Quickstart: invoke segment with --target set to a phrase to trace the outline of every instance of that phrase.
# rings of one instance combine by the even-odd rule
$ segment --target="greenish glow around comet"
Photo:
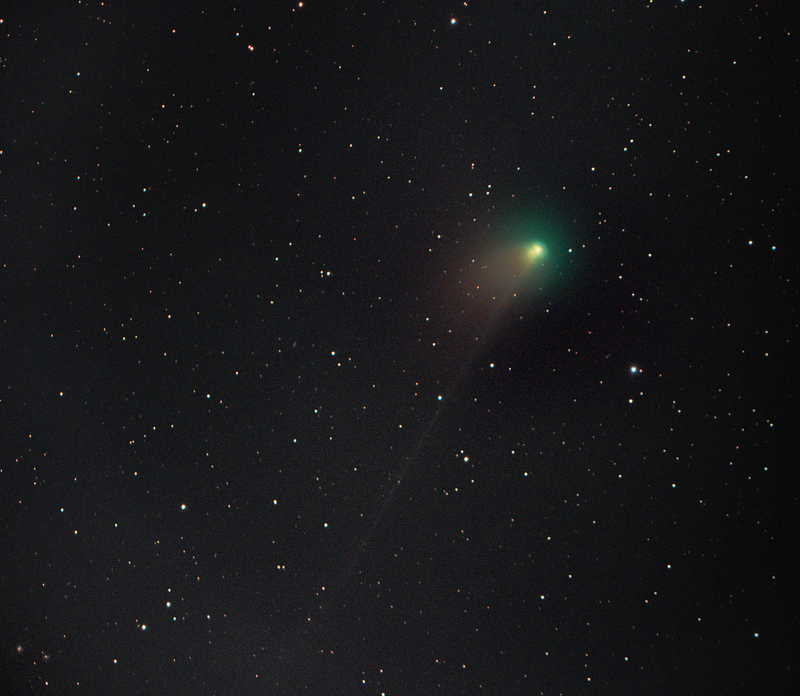
[[[509,246],[524,249],[531,260],[538,264],[548,258],[548,264],[561,258],[561,249],[566,246],[566,239],[569,235],[570,224],[565,214],[553,205],[543,202],[537,205],[533,203],[507,211],[499,216],[491,225],[496,234],[495,241]]]
[[[572,220],[552,203],[546,201],[520,205],[496,214],[487,224],[478,244],[469,250],[469,266],[463,266],[474,271],[474,275],[465,280],[466,286],[490,298],[510,297],[517,301],[551,301],[554,296],[566,288],[574,273],[574,264],[570,255],[574,246],[576,220]]]
[[[515,295],[525,300],[551,298],[568,286],[572,276],[573,264],[570,255],[575,243],[576,223],[564,210],[551,202],[541,201],[528,203],[502,213],[489,225],[493,233],[492,242],[505,251],[506,257],[505,271],[513,279]]]

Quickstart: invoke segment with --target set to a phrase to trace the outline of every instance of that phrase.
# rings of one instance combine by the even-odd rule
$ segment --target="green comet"
[[[571,255],[576,245],[581,224],[566,206],[545,200],[530,200],[526,202],[512,202],[512,206],[493,215],[486,226],[484,251],[478,253],[494,271],[491,288],[502,287],[503,282],[513,283],[513,293],[524,300],[551,300],[568,288],[574,278],[575,264]]]

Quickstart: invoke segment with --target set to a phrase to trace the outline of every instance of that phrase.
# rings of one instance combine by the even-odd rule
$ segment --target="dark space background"
[[[1,17],[2,91],[0,267],[0,531],[0,686],[2,694],[363,694],[369,695],[782,694],[796,678],[798,503],[797,27],[772,3],[626,1],[132,3],[73,1],[7,4]],[[531,264],[519,258],[535,242],[548,250]]]

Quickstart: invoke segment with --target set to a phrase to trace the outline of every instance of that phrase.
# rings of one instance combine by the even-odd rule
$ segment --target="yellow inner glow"
[[[529,255],[532,259],[540,258],[544,253],[544,249],[542,245],[538,244],[534,244],[530,246],[528,251]]]

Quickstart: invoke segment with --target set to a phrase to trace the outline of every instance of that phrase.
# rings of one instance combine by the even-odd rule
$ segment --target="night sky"
[[[73,1],[11,4],[0,17],[2,94],[0,221],[0,694],[472,696],[783,693],[797,677],[798,430],[797,40],[788,17],[768,3],[672,1],[323,2],[157,3]]]

